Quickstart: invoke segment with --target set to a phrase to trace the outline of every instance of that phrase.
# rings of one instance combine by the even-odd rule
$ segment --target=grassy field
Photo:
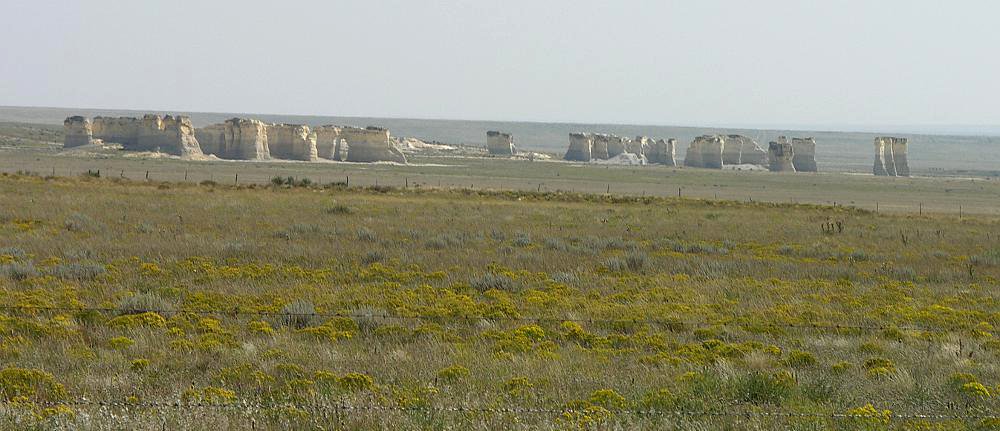
[[[156,159],[129,157],[117,152],[99,157],[84,157],[60,153],[56,145],[28,139],[36,134],[26,137],[9,149],[0,151],[0,173],[30,172],[42,175],[74,177],[87,172],[100,172],[103,177],[193,183],[212,181],[221,184],[268,184],[274,176],[305,178],[317,183],[348,183],[353,186],[386,186],[416,188],[443,188],[585,193],[636,196],[682,197],[750,202],[799,203],[849,206],[878,212],[1000,215],[1000,180],[994,177],[931,177],[891,178],[830,172],[790,174],[762,172],[674,168],[658,166],[625,167],[473,157],[432,157],[410,156],[411,166],[325,162],[281,162],[188,161],[164,158]]]
[[[233,185],[151,181],[3,174],[0,184],[0,429],[145,429],[635,429],[1000,429],[1000,346],[995,328],[999,323],[1000,219],[991,215],[890,214],[840,206],[688,199],[533,192],[428,189],[409,176],[407,189],[395,188],[407,174],[432,168],[343,165],[351,170],[351,186]],[[487,160],[478,166],[439,168],[441,179],[456,171],[507,179],[523,171],[568,178],[580,171],[596,184],[630,171],[575,166]],[[900,187],[897,194],[867,189],[875,180],[838,176],[844,187],[871,196],[906,196],[915,190],[987,200],[986,191],[943,192],[940,184],[924,178],[881,182]],[[707,178],[735,186],[745,174],[637,168],[637,178]],[[794,191],[829,175],[754,175],[754,184],[786,181]],[[113,160],[114,166],[171,166],[178,161]],[[304,175],[319,181],[323,167],[290,163]],[[358,172],[378,173],[380,188],[354,179]],[[218,163],[216,174],[236,164]]]

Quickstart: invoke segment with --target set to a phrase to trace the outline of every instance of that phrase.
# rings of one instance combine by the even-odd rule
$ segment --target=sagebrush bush
[[[64,279],[85,280],[92,280],[106,271],[104,265],[76,263],[68,263],[66,264],[60,264],[54,267],[49,270],[51,275]]]
[[[15,281],[19,281],[38,276],[39,272],[35,267],[32,262],[10,262],[6,263],[0,264],[0,275]]]
[[[298,329],[309,327],[314,325],[318,318],[316,312],[314,304],[309,301],[299,300],[284,305],[281,310],[280,318],[283,325]]]
[[[367,242],[377,242],[377,234],[372,230],[365,227],[362,227],[357,230],[356,236],[357,240]]]
[[[120,299],[117,304],[117,310],[121,315],[140,314],[150,312],[154,312],[158,314],[168,314],[174,311],[173,304],[154,293],[139,293]]]
[[[507,275],[490,272],[487,272],[477,277],[473,277],[470,281],[470,285],[477,290],[484,292],[491,289],[503,291],[513,292],[520,289],[519,283],[517,282]]]

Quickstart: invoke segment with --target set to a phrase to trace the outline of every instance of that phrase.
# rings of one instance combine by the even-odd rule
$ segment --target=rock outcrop
[[[592,149],[594,142],[594,138],[591,134],[585,133],[569,133],[569,146],[563,160],[572,161],[578,161],[589,162],[592,158]]]
[[[817,172],[817,165],[815,157],[815,153],[816,143],[814,138],[809,137],[807,138],[792,138],[791,142],[794,154],[793,160],[793,164],[797,172]]]
[[[762,165],[766,163],[767,153],[751,138],[740,135],[704,135],[696,138],[690,144],[685,157],[684,166],[720,169],[726,165],[736,165],[745,164]]]
[[[722,138],[724,142],[722,154],[722,163],[725,165],[737,165],[742,164],[741,149],[742,151],[742,137],[738,135],[730,135]]]
[[[627,144],[625,139],[616,135],[608,135],[607,147],[608,159],[612,158],[618,155],[626,152],[626,146]]]
[[[373,162],[386,161],[400,163],[407,163],[405,156],[394,144],[390,138],[388,130],[377,127],[358,128],[354,127],[343,127],[341,131],[344,140],[347,146],[347,161],[356,162]]]
[[[670,166],[677,166],[675,153],[676,143],[676,139],[671,138],[666,140],[660,139],[650,143],[645,152],[645,156],[649,164],[660,164]]]
[[[593,134],[592,159],[596,159],[605,160],[609,158],[609,150],[608,148],[610,136],[605,134]]]
[[[318,160],[316,140],[316,135],[312,133],[308,126],[292,124],[275,124],[266,126],[267,140],[270,152],[272,158],[305,161],[314,161]]]
[[[685,166],[716,169],[720,169],[724,166],[723,156],[723,152],[725,144],[725,139],[717,135],[705,135],[695,138],[689,145],[685,159]]]
[[[651,138],[644,136],[638,136],[626,142],[626,152],[633,154],[645,156],[654,142]]]
[[[784,136],[780,136],[777,142],[773,141],[769,143],[768,154],[769,170],[775,172],[797,172],[793,163],[794,153],[794,148],[792,144],[788,142]]]
[[[906,138],[886,137],[878,137],[874,138],[875,157],[873,169],[873,174],[877,176],[909,176],[910,172],[907,159],[907,151],[908,143]]]
[[[339,151],[343,150],[346,154],[346,146],[342,145],[343,138],[342,137],[341,128],[333,125],[325,125],[315,128],[317,157],[330,160],[345,160]]]
[[[892,143],[892,151],[896,174],[898,176],[903,176],[907,177],[910,176],[910,170],[908,166],[908,140],[905,138],[893,138]]]
[[[266,131],[267,125],[259,120],[243,118],[232,118],[220,124],[215,124],[196,130],[195,135],[201,146],[203,152],[223,159],[242,160],[265,160],[270,158],[270,154]]]
[[[569,133],[569,147],[564,157],[565,160],[574,161],[595,162],[610,161],[606,164],[661,164],[671,166],[676,166],[676,140],[672,138],[667,140],[660,139],[656,140],[643,136],[639,136],[634,139],[622,138],[614,135],[583,133]]]
[[[516,150],[513,142],[513,138],[511,134],[497,131],[487,131],[487,150],[490,155],[511,156],[515,154]]]
[[[748,137],[740,135],[729,135],[720,137],[724,140],[723,157],[723,165],[729,165],[748,164],[761,165],[765,164],[767,159],[767,151],[760,147],[757,142]]]
[[[105,142],[121,144],[124,150],[139,151],[155,151],[184,157],[201,156],[202,152],[199,143],[194,134],[194,129],[189,118],[185,116],[174,116],[168,115],[164,117],[153,114],[147,114],[141,119],[130,117],[95,117],[92,123],[92,133],[94,139],[100,139]]]
[[[93,143],[93,134],[91,121],[88,118],[80,116],[72,116],[64,119],[64,148],[76,147],[86,145]]]

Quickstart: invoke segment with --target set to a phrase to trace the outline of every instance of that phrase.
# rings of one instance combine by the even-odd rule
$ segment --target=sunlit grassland
[[[843,207],[567,194],[327,187],[231,186],[7,176],[0,178],[0,306],[0,390],[3,427],[138,428],[206,428],[254,426],[261,428],[533,428],[614,427],[876,429],[932,425],[955,429],[992,429],[1000,382],[997,287],[1000,276],[1000,220],[986,216],[890,215]],[[132,403],[202,403],[202,407],[103,409],[73,403],[81,398]],[[753,416],[745,412],[794,412],[820,415],[857,414],[862,418]],[[884,410],[899,414],[932,414],[971,417],[952,419],[890,418]],[[337,413],[307,407],[319,404],[357,407]],[[493,412],[507,407],[544,410],[536,413]],[[487,409],[470,412],[437,411],[460,406]]]

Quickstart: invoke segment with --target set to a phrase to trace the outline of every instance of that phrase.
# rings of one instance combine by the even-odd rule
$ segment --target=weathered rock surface
[[[124,149],[134,151],[155,151],[185,157],[201,156],[202,152],[199,143],[194,134],[194,129],[189,118],[185,116],[174,116],[168,115],[164,117],[153,114],[147,114],[141,119],[130,117],[95,117],[92,126],[93,139],[102,139],[104,142],[121,144]]]
[[[638,136],[633,139],[626,141],[626,152],[639,155],[646,155],[650,148],[655,142],[650,138],[645,136]]]
[[[81,116],[72,116],[64,119],[64,148],[68,148],[86,145],[93,143],[93,138],[92,125],[89,119]]]
[[[793,160],[793,164],[797,172],[817,172],[817,165],[815,157],[815,153],[816,143],[814,138],[809,137],[807,138],[792,138],[791,142],[794,154]]]
[[[609,159],[618,155],[626,152],[626,140],[616,135],[608,135],[607,147],[608,159]]]
[[[723,137],[715,135],[705,135],[695,138],[689,145],[685,159],[685,166],[717,169],[721,169],[724,164],[723,157],[723,153],[725,142]]]
[[[511,156],[515,154],[516,150],[513,142],[513,138],[511,134],[497,131],[487,131],[487,147],[488,153],[492,155]]]
[[[598,159],[605,160],[609,158],[609,148],[608,150],[610,136],[605,134],[593,134],[592,159]]]
[[[794,148],[792,144],[788,142],[784,136],[780,136],[777,142],[773,141],[769,143],[768,154],[769,170],[775,172],[797,172],[793,163],[794,153]]]
[[[360,128],[356,127],[343,127],[341,131],[347,146],[347,161],[356,162],[375,162],[384,161],[400,163],[407,163],[405,156],[394,144],[390,138],[388,130],[377,127]]]
[[[592,148],[594,143],[594,139],[593,135],[586,133],[569,133],[569,146],[564,158],[565,160],[572,161],[580,161],[589,162],[592,158]]]
[[[633,166],[644,165],[648,163],[644,156],[626,152],[624,152],[608,159],[598,159],[592,160],[592,163],[600,165],[618,165]]]
[[[897,176],[910,176],[910,170],[908,166],[908,140],[905,138],[893,138],[892,143],[892,150],[895,169]]]
[[[766,163],[767,157],[767,151],[760,147],[757,142],[748,137],[740,135],[728,135],[723,137],[724,142],[723,163],[727,165],[749,164],[762,165]]]
[[[313,129],[316,136],[316,143],[317,157],[332,160],[343,160],[343,156],[339,152],[341,149],[346,150],[346,146],[342,147],[341,142],[343,139],[341,135],[341,128],[333,125],[324,125]]]
[[[259,120],[243,118],[232,118],[220,124],[215,124],[196,130],[195,135],[204,153],[214,155],[219,158],[237,160],[265,160],[270,158],[266,129],[267,125]]]
[[[670,166],[677,166],[675,153],[676,149],[676,139],[671,138],[666,140],[660,139],[650,143],[645,154],[647,161],[651,164],[660,164]]]
[[[724,165],[737,165],[742,164],[741,149],[742,151],[742,137],[738,135],[728,135],[730,136],[721,137],[724,143],[722,154],[722,161]]]
[[[907,151],[908,143],[906,138],[886,137],[878,137],[874,138],[875,157],[873,169],[873,174],[877,176],[909,176],[910,172],[907,159]]]
[[[308,126],[291,124],[273,124],[266,126],[267,140],[272,158],[307,161],[314,161],[318,160],[316,140],[316,135],[312,133]]]

